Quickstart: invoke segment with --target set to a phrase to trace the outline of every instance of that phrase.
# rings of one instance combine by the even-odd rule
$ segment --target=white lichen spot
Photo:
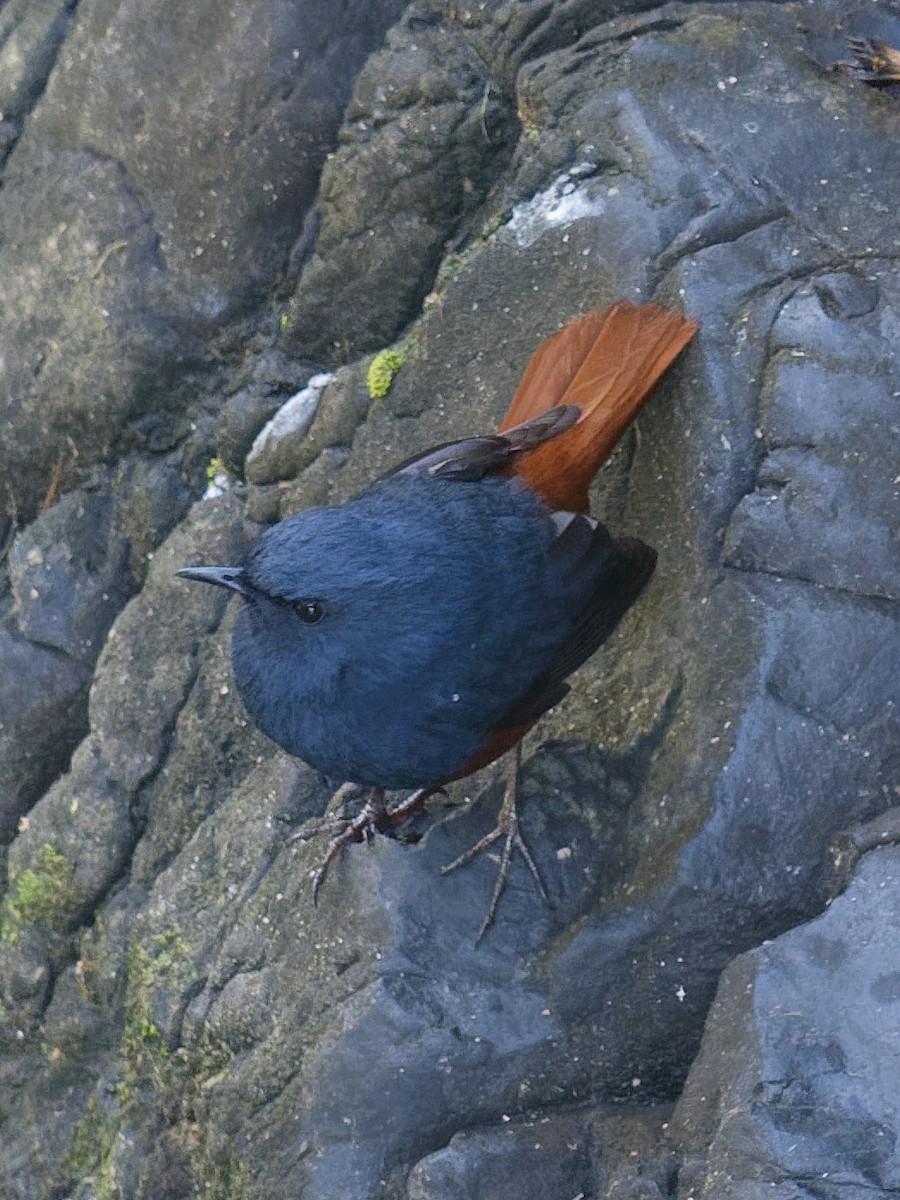
[[[513,208],[511,217],[504,230],[512,234],[517,244],[523,248],[534,244],[543,233],[552,228],[571,225],[583,219],[601,215],[606,207],[605,198],[595,194],[590,194],[587,188],[574,186],[570,172],[566,172],[559,176],[548,188]]]

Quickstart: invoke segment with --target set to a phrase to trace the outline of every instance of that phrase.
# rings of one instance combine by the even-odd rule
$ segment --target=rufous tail
[[[657,304],[635,306],[623,299],[608,307],[587,313],[545,341],[533,355],[498,432],[520,424],[553,406],[576,403],[582,412],[576,425],[518,458],[509,473],[522,477],[554,509],[589,512],[588,489],[592,480],[662,375],[697,332],[699,324]]]

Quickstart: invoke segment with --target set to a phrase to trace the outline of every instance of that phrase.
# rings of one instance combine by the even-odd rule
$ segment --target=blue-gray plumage
[[[275,741],[328,776],[389,789],[423,786],[456,775],[498,724],[516,722],[515,706],[550,674],[563,649],[583,625],[585,608],[623,557],[611,538],[585,517],[585,538],[560,538],[560,526],[540,498],[515,479],[491,478],[469,483],[399,474],[384,480],[344,506],[304,511],[263,534],[244,563],[246,601],[234,632],[234,671],[241,697],[257,725]],[[304,606],[317,605],[312,624]],[[565,691],[557,685],[553,702]]]

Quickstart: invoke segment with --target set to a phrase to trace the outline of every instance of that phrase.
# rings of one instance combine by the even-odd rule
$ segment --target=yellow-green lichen
[[[226,468],[220,457],[215,457],[210,460],[206,470],[207,482],[210,484],[214,483],[216,476],[222,473],[226,473]]]
[[[384,350],[374,357],[369,367],[367,375],[367,385],[370,397],[374,399],[384,398],[390,392],[393,380],[403,363],[403,356],[396,350]]]
[[[5,941],[15,942],[23,924],[33,924],[52,930],[60,927],[69,906],[74,869],[67,859],[50,844],[46,842],[38,851],[31,865],[13,877],[11,891],[4,900],[0,917],[0,935]]]

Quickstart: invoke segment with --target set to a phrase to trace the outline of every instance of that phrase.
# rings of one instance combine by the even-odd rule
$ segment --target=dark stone
[[[331,373],[321,373],[310,377],[305,387],[287,399],[262,429],[253,444],[245,462],[245,473],[249,482],[256,485],[265,485],[291,478],[295,473],[295,464],[303,457],[307,447],[307,435],[316,415],[323,392],[334,378]]]
[[[772,361],[763,380],[764,408],[759,429],[767,452],[758,469],[755,490],[741,500],[725,534],[726,562],[740,568],[802,578],[859,594],[900,598],[900,553],[889,514],[896,487],[894,476],[900,438],[889,412],[898,381],[897,369],[876,359],[883,316],[900,302],[900,292],[887,280],[880,288],[850,275],[831,275],[808,289],[800,288],[783,308],[772,329]],[[827,298],[844,296],[840,309]]]
[[[233,474],[242,477],[246,458],[256,436],[285,400],[304,386],[312,372],[306,367],[276,350],[272,349],[254,358],[244,378],[239,381],[238,389],[227,397],[220,414],[216,434],[216,452],[224,467]]]
[[[259,524],[270,524],[279,520],[281,501],[285,485],[275,485],[248,485],[246,497],[246,513],[249,520]]]
[[[301,423],[281,420],[283,408],[275,417],[254,446],[252,455],[247,464],[247,478],[255,485],[265,485],[279,480],[293,481],[314,464],[318,470],[321,457],[335,465],[335,451],[343,451],[345,457],[356,430],[372,403],[361,371],[357,368],[344,368],[333,377],[325,374],[313,377],[308,383],[310,390],[301,392],[288,403],[291,408],[297,399],[306,407],[306,419]]]
[[[177,455],[152,462],[133,456],[123,462],[118,472],[101,471],[86,486],[62,497],[16,537],[9,550],[9,577],[13,606],[0,628],[4,667],[0,680],[0,771],[4,780],[0,798],[0,842],[11,839],[18,819],[65,768],[72,752],[88,729],[87,700],[93,669],[114,618],[143,581],[153,549],[184,514],[191,498]]]
[[[197,675],[196,640],[218,621],[227,597],[216,589],[192,590],[173,573],[187,561],[221,561],[239,556],[244,543],[241,515],[232,497],[200,505],[155,555],[142,595],[124,610],[111,631],[96,669],[89,711],[90,731],[73,755],[68,769],[30,811],[9,851],[10,900],[19,908],[8,909],[0,965],[0,989],[15,1005],[23,1023],[44,1007],[47,989],[72,950],[67,934],[85,920],[123,875],[142,829],[142,789],[159,771],[178,714]],[[50,911],[35,913],[19,903],[16,881],[29,872],[46,879],[46,847],[59,863]]]
[[[15,0],[4,5],[0,18],[0,125],[10,127],[10,145],[16,140],[21,132],[21,123],[43,91],[67,31],[75,4],[73,0]]]
[[[68,494],[17,538],[10,553],[10,574],[19,631],[25,639],[55,649],[77,662],[93,665],[112,620],[127,596],[130,570],[127,542],[112,529],[113,501],[109,483],[94,490],[81,490]]]
[[[406,1181],[406,1196],[411,1200],[477,1200],[482,1197],[492,1197],[496,1200],[529,1200],[553,1196],[568,1197],[588,1194],[593,1182],[588,1140],[585,1134],[584,1117],[553,1117],[542,1123],[537,1120],[517,1121],[495,1129],[460,1133],[454,1136],[448,1145],[417,1164]]]
[[[35,645],[21,638],[9,623],[0,626],[0,657],[4,665],[0,677],[0,761],[3,773],[3,787],[0,796],[0,840],[7,843],[13,836],[19,819],[65,766],[73,748],[87,731],[86,701],[91,672],[50,648]]]
[[[547,1197],[606,1197],[610,1200],[663,1200],[670,1195],[675,1165],[674,1149],[665,1136],[671,1108],[663,1106],[625,1111],[603,1106],[550,1114],[535,1113],[526,1118],[505,1118],[500,1126],[456,1134],[447,1145],[416,1164],[405,1180],[403,1200],[543,1200]]]

